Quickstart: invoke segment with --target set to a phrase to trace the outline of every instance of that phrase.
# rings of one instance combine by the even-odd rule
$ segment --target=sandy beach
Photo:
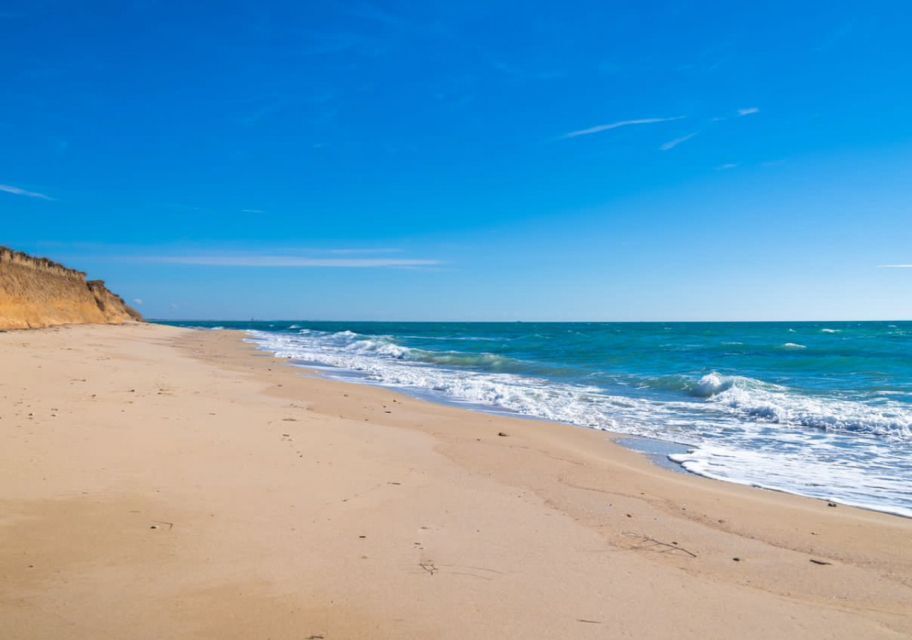
[[[254,350],[239,333],[138,325],[78,326],[0,334],[0,637],[5,639],[192,638],[285,639],[394,638],[902,638],[912,636],[912,520],[673,472],[613,443],[609,434],[569,426],[487,415],[416,400],[384,389],[327,381]]]

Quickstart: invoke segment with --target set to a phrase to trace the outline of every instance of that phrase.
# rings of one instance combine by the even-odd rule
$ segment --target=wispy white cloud
[[[735,169],[739,166],[738,163],[725,163],[716,167],[716,170],[722,171]]]
[[[260,209],[241,209],[241,213],[260,214],[265,213],[265,211]]]
[[[912,264],[886,264],[882,265],[879,265],[878,268],[889,269],[912,269]]]
[[[0,184],[0,192],[3,192],[15,195],[32,198],[50,201],[55,199],[45,194],[26,190],[12,185]]]
[[[738,109],[732,116],[732,114],[721,116],[711,117],[710,122],[720,122],[743,117],[754,115],[760,112],[759,107],[747,107]]]
[[[671,150],[698,135],[698,132],[695,132],[676,138],[667,142],[663,144],[658,148],[663,151],[667,151]]]
[[[381,247],[377,248],[340,248],[317,250],[313,251],[322,251],[331,254],[343,255],[358,254],[378,254],[401,253],[403,249],[396,248]]]
[[[687,116],[676,116],[674,117],[646,118],[632,119],[619,121],[612,123],[599,125],[585,129],[570,132],[561,137],[566,139],[592,135],[620,128],[631,126],[654,124],[680,120]]]
[[[439,260],[395,258],[331,258],[273,255],[194,255],[166,256],[139,256],[132,259],[140,262],[160,264],[226,267],[296,268],[383,268],[436,266],[442,264]]]
[[[144,303],[143,299],[139,298],[134,298],[133,301],[136,304],[142,306]]]

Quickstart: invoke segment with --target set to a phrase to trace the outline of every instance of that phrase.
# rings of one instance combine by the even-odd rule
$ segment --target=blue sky
[[[68,2],[2,0],[0,4],[0,243],[63,261],[104,279],[149,317],[239,319],[696,320],[912,318],[912,269],[885,265],[912,265],[912,12],[906,2],[555,2]]]

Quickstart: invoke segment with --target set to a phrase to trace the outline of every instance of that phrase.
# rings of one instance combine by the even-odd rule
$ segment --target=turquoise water
[[[787,491],[912,516],[912,322],[810,323],[383,323],[299,322],[199,322],[171,324],[244,329],[261,348],[340,378],[393,387],[437,400],[680,443],[682,452],[668,456],[689,471],[714,478]]]

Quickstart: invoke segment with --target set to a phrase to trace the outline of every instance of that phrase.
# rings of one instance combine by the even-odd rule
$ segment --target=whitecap
[[[714,371],[705,375],[700,379],[695,388],[695,395],[705,397],[709,397],[718,393],[731,387],[735,378],[720,375]]]

